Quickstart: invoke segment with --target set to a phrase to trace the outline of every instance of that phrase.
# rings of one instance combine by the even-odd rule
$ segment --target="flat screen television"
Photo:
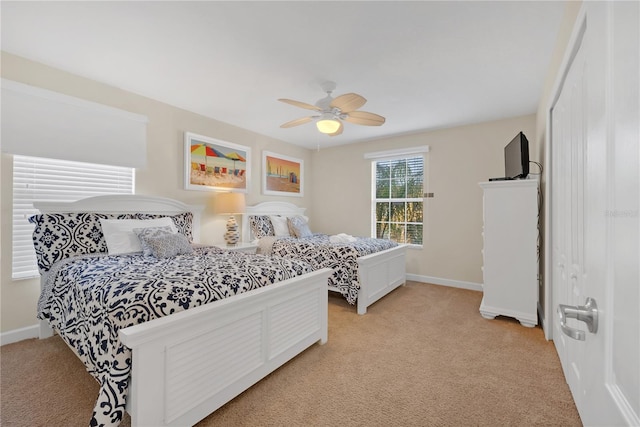
[[[519,132],[504,148],[505,166],[505,175],[506,179],[526,179],[529,173],[529,154],[528,141],[523,132]]]

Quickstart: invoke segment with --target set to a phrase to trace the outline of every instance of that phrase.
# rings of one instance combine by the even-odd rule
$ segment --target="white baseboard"
[[[2,333],[0,333],[0,345],[9,344],[28,339],[35,338],[39,338],[39,325],[35,325],[31,326],[10,331]]]
[[[440,278],[429,276],[416,275],[412,274],[407,274],[406,279],[408,280],[439,285],[459,288],[478,291],[483,291],[483,286],[481,283],[477,283],[454,280],[450,279]]]

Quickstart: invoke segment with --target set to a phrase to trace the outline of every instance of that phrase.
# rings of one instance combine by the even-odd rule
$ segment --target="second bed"
[[[259,252],[289,258],[301,259],[312,265],[313,269],[332,268],[332,273],[328,282],[329,290],[340,293],[351,304],[356,304],[358,314],[365,314],[369,306],[406,282],[406,245],[398,244],[389,240],[350,236],[343,234],[330,236],[325,234],[311,233],[306,225],[305,209],[286,202],[264,202],[247,208],[243,220],[243,242],[258,241]]]

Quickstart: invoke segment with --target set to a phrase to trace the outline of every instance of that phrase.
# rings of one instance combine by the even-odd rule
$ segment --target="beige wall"
[[[369,235],[371,227],[370,213],[371,201],[371,161],[364,159],[364,153],[427,145],[431,150],[427,155],[425,192],[435,192],[435,198],[426,199],[424,239],[423,248],[409,250],[407,272],[416,275],[478,284],[482,283],[481,264],[482,193],[478,183],[493,177],[504,176],[504,147],[519,131],[523,131],[531,141],[531,153],[536,153],[535,115],[415,134],[334,148],[321,149],[312,155],[314,168],[310,172],[315,204],[311,214],[316,231],[332,234],[341,232],[356,235]],[[537,172],[537,168],[532,165],[531,172]],[[534,155],[531,160],[540,160]]]
[[[2,78],[12,80],[147,116],[149,120],[147,130],[147,168],[136,170],[136,193],[174,198],[189,204],[205,206],[202,224],[202,241],[206,243],[221,242],[226,219],[213,215],[211,209],[212,193],[199,191],[187,191],[183,189],[183,132],[188,131],[247,146],[252,149],[252,163],[251,190],[247,197],[247,204],[253,204],[267,200],[291,200],[291,198],[267,197],[261,195],[260,169],[262,149],[303,159],[306,167],[311,168],[311,151],[214,120],[165,104],[36,63],[2,52]],[[0,331],[4,332],[35,325],[36,304],[39,293],[39,283],[36,279],[13,281],[11,277],[12,156],[3,153],[1,161],[1,199],[2,203],[1,224],[2,229],[1,244]],[[311,207],[310,192],[305,189],[305,197],[295,200],[302,206]]]

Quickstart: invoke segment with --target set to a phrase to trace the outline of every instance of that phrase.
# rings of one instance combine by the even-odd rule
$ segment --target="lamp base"
[[[230,216],[226,224],[227,231],[224,235],[224,239],[228,246],[234,246],[238,244],[240,237],[238,230],[238,225],[234,216]]]

